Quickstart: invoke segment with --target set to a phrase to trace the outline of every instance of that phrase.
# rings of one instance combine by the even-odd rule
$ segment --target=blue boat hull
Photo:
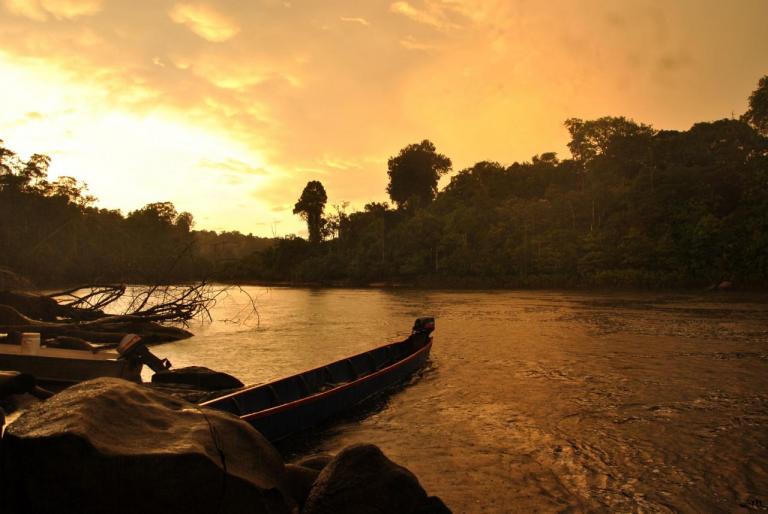
[[[406,340],[388,345],[302,373],[266,384],[247,388],[202,404],[204,406],[227,411],[247,421],[271,441],[276,441],[318,425],[341,414],[362,402],[402,383],[424,366],[428,358],[432,343],[430,331],[415,332]]]

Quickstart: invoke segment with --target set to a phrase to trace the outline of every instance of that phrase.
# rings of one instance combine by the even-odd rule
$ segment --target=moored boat
[[[42,347],[33,354],[24,353],[20,346],[1,344],[0,349],[0,369],[18,371],[35,376],[40,383],[55,389],[60,389],[71,384],[99,377],[115,377],[137,382],[141,381],[141,364],[125,359],[121,359],[120,354],[114,351],[101,351],[95,353],[91,351]]]
[[[126,335],[115,350],[101,348],[79,340],[77,347],[54,347],[42,345],[39,334],[35,333],[21,334],[21,344],[0,343],[0,370],[20,372],[35,377],[38,384],[56,391],[60,390],[72,384],[100,377],[113,377],[141,383],[141,370],[145,363],[157,372],[170,368],[170,362],[156,358],[143,344],[140,337],[133,334]]]
[[[248,422],[262,433],[269,440],[276,441],[312,427],[402,382],[423,366],[428,358],[432,343],[431,334],[435,327],[433,318],[419,318],[414,325],[412,334],[405,340],[389,344],[301,373],[264,384],[247,387],[201,404],[205,406],[229,412]]]

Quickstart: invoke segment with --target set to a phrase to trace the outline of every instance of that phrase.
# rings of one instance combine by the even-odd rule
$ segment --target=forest
[[[192,231],[194,221],[191,213],[178,211],[171,202],[151,203],[124,216],[120,211],[94,207],[95,198],[88,194],[84,184],[71,177],[61,177],[52,182],[47,178],[50,158],[37,154],[25,161],[0,142],[0,272],[25,277],[40,287],[56,285],[120,283],[146,283],[157,284],[206,279],[214,276],[225,280],[230,269],[235,269],[242,259],[270,245],[271,240],[233,232]]]
[[[427,140],[406,146],[387,162],[389,203],[368,203],[361,211],[347,212],[343,205],[327,208],[327,192],[319,181],[310,181],[301,193],[293,211],[307,222],[308,240],[296,236],[274,239],[193,230],[193,216],[167,203],[154,203],[129,213],[97,208],[82,184],[72,178],[47,179],[48,157],[36,154],[24,161],[0,143],[0,264],[2,268],[29,277],[38,284],[111,281],[134,282],[168,282],[201,279],[227,281],[332,285],[400,284],[427,287],[544,287],[705,288],[727,281],[745,289],[768,286],[768,76],[764,76],[748,100],[748,110],[738,118],[696,123],[686,131],[663,130],[622,117],[565,120],[571,156],[565,159],[549,151],[510,165],[484,161],[457,172],[442,190],[437,190],[440,177],[452,172],[452,161]]]

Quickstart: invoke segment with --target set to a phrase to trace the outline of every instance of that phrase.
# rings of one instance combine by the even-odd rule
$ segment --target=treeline
[[[749,98],[749,108],[741,118],[698,123],[686,131],[659,130],[623,117],[566,120],[571,158],[561,159],[553,152],[536,155],[530,161],[504,166],[496,162],[480,162],[455,174],[443,191],[437,191],[439,178],[453,169],[450,158],[437,152],[431,141],[408,145],[388,161],[388,193],[393,203],[370,203],[360,212],[347,212],[342,205],[326,210],[327,194],[319,180],[307,183],[293,211],[307,222],[309,240],[294,236],[273,240],[239,234],[194,231],[192,214],[177,211],[171,203],[154,203],[124,215],[118,211],[95,208],[83,185],[68,176],[51,181],[47,178],[49,158],[37,154],[24,161],[0,143],[0,267],[25,275],[40,284],[118,281],[165,283],[196,279],[331,284],[401,283],[428,286],[492,287],[705,287],[728,281],[747,288],[768,286],[768,75]]]
[[[0,267],[26,277],[41,286],[59,284],[119,282],[163,283],[210,278],[226,278],[237,271],[237,267],[243,258],[269,246],[271,240],[231,232],[219,233],[192,230],[193,218],[190,213],[177,211],[171,202],[153,203],[124,215],[116,210],[100,209],[93,206],[95,199],[87,193],[83,184],[70,177],[61,177],[54,181],[48,179],[49,157],[37,154],[25,161],[0,142]]]
[[[749,100],[749,109],[741,118],[698,123],[686,131],[658,130],[622,117],[606,117],[594,120],[567,119],[572,158],[560,160],[553,152],[536,155],[531,161],[504,166],[495,162],[480,162],[457,173],[443,190],[437,193],[438,177],[452,168],[449,158],[437,153],[430,141],[408,146],[389,161],[389,194],[395,205],[370,203],[362,212],[325,214],[325,191],[320,183],[309,183],[293,211],[307,220],[311,242],[289,236],[247,261],[242,268],[245,277],[300,282],[343,283],[402,282],[411,284],[455,286],[614,287],[701,287],[729,281],[741,286],[764,287],[768,282],[768,79],[764,77]]]

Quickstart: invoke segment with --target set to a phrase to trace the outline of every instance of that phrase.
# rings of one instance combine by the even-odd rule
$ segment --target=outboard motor
[[[146,365],[156,373],[159,373],[168,370],[172,365],[168,359],[161,359],[156,356],[141,342],[141,338],[135,334],[127,334],[121,341],[117,349],[121,357],[130,361]]]
[[[424,317],[416,319],[412,331],[413,334],[423,333],[430,334],[435,328],[435,321],[434,317]]]

